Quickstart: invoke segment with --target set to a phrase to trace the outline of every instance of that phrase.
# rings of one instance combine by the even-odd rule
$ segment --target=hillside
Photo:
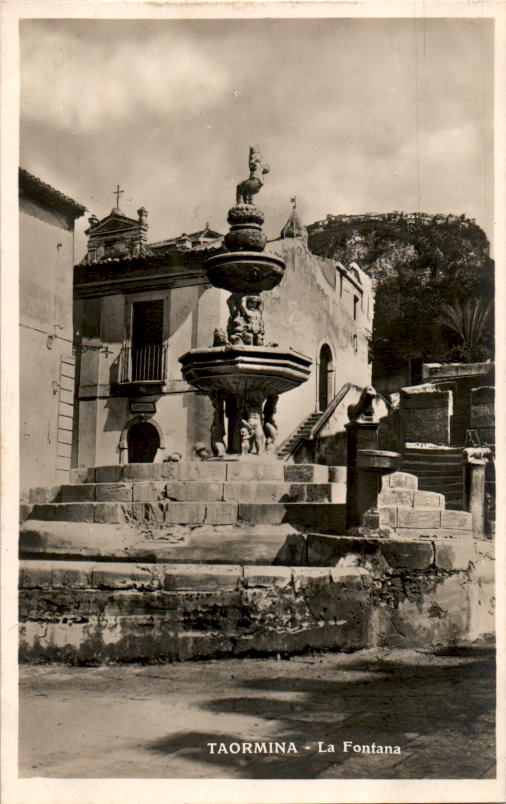
[[[494,300],[494,264],[490,257],[487,237],[481,228],[465,217],[391,213],[371,216],[332,216],[308,226],[309,248],[316,254],[335,259],[347,265],[354,260],[370,275],[376,285],[376,307],[372,347],[373,361],[373,376],[380,385],[386,375],[398,373],[409,358],[431,361],[466,359],[466,352],[460,339],[439,323],[443,304],[464,303],[468,300],[481,300],[484,305]],[[475,349],[471,359],[485,359],[493,355],[493,324],[491,316],[485,335]]]

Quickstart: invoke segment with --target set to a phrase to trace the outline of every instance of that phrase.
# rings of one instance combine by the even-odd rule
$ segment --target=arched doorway
[[[331,400],[332,386],[333,361],[331,349],[328,344],[324,343],[320,349],[319,362],[319,373],[318,402],[319,410],[324,412]]]
[[[128,463],[149,463],[153,462],[160,446],[160,438],[157,430],[153,425],[148,422],[139,422],[132,425],[127,432]]]

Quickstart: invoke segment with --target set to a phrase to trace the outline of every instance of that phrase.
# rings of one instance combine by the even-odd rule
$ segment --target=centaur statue
[[[270,166],[262,164],[262,157],[258,146],[250,146],[249,153],[249,164],[250,174],[249,178],[237,185],[237,192],[236,203],[252,204],[252,197],[259,192],[264,183],[263,176],[270,171]]]

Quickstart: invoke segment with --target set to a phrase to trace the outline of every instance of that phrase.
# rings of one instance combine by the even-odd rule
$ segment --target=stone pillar
[[[346,509],[346,528],[357,527],[361,524],[363,515],[369,508],[376,506],[380,479],[381,475],[374,471],[365,471],[359,467],[358,454],[360,449],[375,450],[378,444],[378,434],[379,422],[352,421],[345,425],[347,436],[347,486]]]
[[[466,448],[464,452],[465,463],[464,468],[465,475],[464,480],[466,509],[472,514],[472,527],[473,537],[479,539],[486,538],[485,494],[485,484],[486,466],[490,458],[491,452],[489,448]]]

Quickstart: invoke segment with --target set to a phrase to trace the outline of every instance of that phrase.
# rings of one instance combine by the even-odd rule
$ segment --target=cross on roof
[[[116,195],[116,207],[119,207],[119,197],[122,193],[123,195],[124,190],[120,189],[120,185],[118,184],[116,189],[113,193],[113,195]]]

